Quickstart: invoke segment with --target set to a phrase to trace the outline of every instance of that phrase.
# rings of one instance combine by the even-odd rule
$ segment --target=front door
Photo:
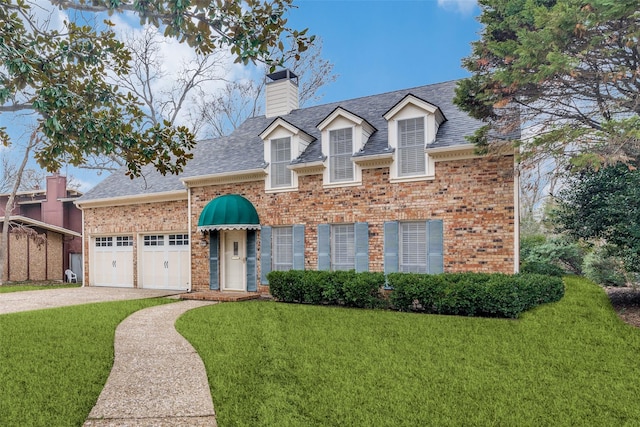
[[[245,270],[246,260],[246,230],[229,230],[224,233],[223,251],[224,267],[222,282],[222,289],[227,290],[246,291],[246,274]]]

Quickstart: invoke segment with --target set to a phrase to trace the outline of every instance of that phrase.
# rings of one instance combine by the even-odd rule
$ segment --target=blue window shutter
[[[210,267],[210,290],[219,290],[219,236],[219,232],[215,230],[209,232],[210,237],[209,241],[210,253],[209,261]]]
[[[247,230],[247,266],[246,264],[247,272],[247,292],[256,292],[258,289],[258,275],[256,269],[257,265],[256,258],[256,230]]]
[[[438,274],[444,272],[443,259],[443,220],[431,220],[427,222],[427,252],[428,262],[427,271],[431,274]]]
[[[261,278],[261,283],[267,285],[269,284],[267,277],[267,275],[272,269],[272,228],[269,226],[261,226],[260,234],[261,238],[260,250],[261,250],[260,256]]]
[[[305,250],[305,241],[304,237],[305,225],[293,225],[293,270],[304,270],[305,268],[304,256]]]
[[[317,246],[318,244],[318,270],[331,270],[330,249],[330,224],[319,224],[318,227]]]
[[[399,268],[399,225],[397,221],[384,222],[384,273],[386,274],[398,272]]]
[[[369,243],[368,222],[359,222],[354,224],[355,253],[355,268],[356,272],[365,272],[369,270]]]
[[[246,275],[247,291],[252,292],[257,292],[257,280],[256,239],[256,230],[247,230],[246,253]]]

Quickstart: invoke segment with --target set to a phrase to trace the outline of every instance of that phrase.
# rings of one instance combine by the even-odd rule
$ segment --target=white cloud
[[[451,11],[459,12],[459,13],[467,15],[472,13],[477,5],[477,0],[437,0],[438,6],[446,10]]]

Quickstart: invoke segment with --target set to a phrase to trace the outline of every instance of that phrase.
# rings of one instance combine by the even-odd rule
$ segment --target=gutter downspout
[[[514,158],[514,274],[520,273],[520,174],[519,165],[517,161],[517,152]]]
[[[188,210],[188,223],[189,237],[190,235],[189,242],[189,254],[188,275],[189,279],[188,286],[188,292],[192,292],[192,255],[193,236],[192,227],[192,218],[191,211],[192,213],[191,196],[191,188],[187,185],[187,192],[188,198],[187,196]]]

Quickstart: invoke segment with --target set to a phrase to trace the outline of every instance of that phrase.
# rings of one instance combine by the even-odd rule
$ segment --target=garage
[[[134,286],[133,276],[133,236],[105,236],[103,237],[96,237],[92,239],[93,258],[91,284],[95,286],[130,287]]]
[[[189,290],[189,266],[190,262],[189,243],[189,234],[158,234],[141,236],[140,241],[141,252],[140,269],[140,287],[150,289]]]

